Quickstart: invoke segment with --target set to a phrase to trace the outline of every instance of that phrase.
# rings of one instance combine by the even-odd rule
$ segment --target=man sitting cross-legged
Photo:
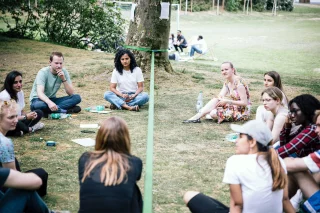
[[[49,62],[49,66],[41,69],[38,73],[34,82],[30,96],[31,110],[41,109],[46,115],[53,112],[62,113],[77,113],[81,111],[80,107],[75,105],[80,104],[81,100],[80,95],[74,93],[74,91],[69,74],[67,70],[63,68],[63,64],[64,60],[63,56],[61,52],[52,52]],[[57,98],[56,94],[59,89],[62,83],[66,92],[68,96]]]

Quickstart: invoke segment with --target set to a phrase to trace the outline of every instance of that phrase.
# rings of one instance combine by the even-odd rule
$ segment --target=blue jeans
[[[61,110],[67,110],[75,106],[81,102],[81,98],[80,95],[76,94],[75,95],[67,96],[59,98],[54,97],[49,99],[57,105],[58,109],[59,110],[55,112],[61,112]],[[34,98],[31,102],[31,106],[30,107],[32,111],[38,109],[42,110],[42,111],[47,113],[51,113],[51,111],[48,106],[45,102],[38,98]]]
[[[40,197],[36,191],[23,190],[17,189],[9,189],[4,195],[1,191],[0,194],[0,213],[23,213],[21,212],[28,213],[48,213],[49,211],[48,207],[46,205]]]
[[[103,98],[112,104],[117,105],[115,106],[119,109],[122,109],[122,107],[120,107],[126,103],[129,106],[133,106],[137,105],[140,107],[146,103],[148,102],[149,98],[148,94],[144,92],[139,93],[134,99],[129,102],[125,102],[125,99],[116,95],[116,94],[110,91],[106,91]],[[125,93],[129,95],[135,94],[133,93]]]
[[[190,53],[190,57],[193,57],[194,56],[194,52],[196,52],[200,54],[202,54],[202,50],[201,50],[194,45],[192,45],[191,48]]]

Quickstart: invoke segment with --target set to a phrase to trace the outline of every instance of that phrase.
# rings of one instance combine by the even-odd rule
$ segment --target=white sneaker
[[[43,129],[45,125],[43,125],[45,124],[40,122],[38,123],[33,126],[32,127],[32,132],[36,132],[35,131]]]
[[[290,201],[296,212],[299,212],[300,204],[303,199],[303,195],[300,189],[299,189],[295,195],[290,199]]]

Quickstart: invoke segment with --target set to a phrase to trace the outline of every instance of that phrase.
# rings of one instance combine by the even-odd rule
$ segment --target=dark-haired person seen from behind
[[[77,106],[81,101],[81,97],[77,94],[74,94],[74,91],[68,71],[64,67],[63,69],[64,58],[61,52],[52,52],[49,61],[49,66],[42,68],[38,73],[34,82],[30,96],[30,105],[31,110],[41,109],[46,115],[50,113],[77,113],[81,111],[81,107]],[[68,96],[57,98],[56,94],[60,87],[63,83],[64,89]]]
[[[149,98],[147,93],[143,92],[144,86],[144,80],[143,75],[141,69],[137,65],[134,55],[128,50],[124,49],[120,49],[116,54],[114,61],[115,69],[113,70],[109,89],[111,90],[104,93],[104,99],[111,103],[110,109],[124,109],[132,111],[138,111],[141,106],[148,102]]]
[[[8,101],[12,99],[16,101],[18,105],[18,122],[16,128],[7,132],[6,136],[21,136],[27,133],[42,129],[45,125],[43,123],[39,122],[43,116],[43,112],[40,110],[35,110],[29,113],[25,113],[24,108],[25,107],[24,94],[22,88],[23,83],[22,74],[17,71],[12,71],[7,75],[5,80],[4,85],[0,91],[0,101]]]
[[[229,184],[230,196],[230,209],[218,201],[199,192],[191,191],[185,193],[184,200],[192,213],[234,213],[238,212],[247,213],[282,213],[283,211],[287,213],[295,213],[288,197],[287,185],[287,179],[285,167],[283,160],[279,158],[274,149],[270,147],[272,140],[272,134],[270,130],[264,122],[260,120],[252,120],[242,125],[231,124],[231,129],[240,134],[236,141],[236,155],[231,156],[227,161],[224,174],[223,182]]]
[[[118,117],[111,117],[102,122],[96,137],[95,151],[86,152],[80,157],[78,166],[80,189],[80,206],[79,213],[103,213],[107,212],[114,213],[142,213],[142,197],[139,189],[136,183],[141,178],[142,166],[142,162],[140,158],[131,155],[131,145],[129,131],[127,125],[124,120]]]
[[[314,115],[315,111],[320,109],[320,103],[318,99],[311,95],[307,94],[303,94],[296,97],[289,102],[289,110],[288,117],[280,134],[280,146],[277,150],[279,155],[283,158],[288,157],[304,157],[311,153],[320,149],[320,141],[318,136],[316,132],[315,133],[316,126],[313,122]],[[299,129],[293,133],[291,133],[292,123],[296,125],[302,125]]]

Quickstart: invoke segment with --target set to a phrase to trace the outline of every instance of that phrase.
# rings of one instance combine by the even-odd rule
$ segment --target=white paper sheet
[[[130,19],[133,23],[134,21],[134,19],[135,9],[137,5],[137,4],[132,3],[131,10]]]
[[[160,19],[169,19],[169,11],[170,3],[168,2],[161,2],[161,12]]]
[[[93,128],[98,129],[99,128],[98,124],[80,124],[80,128]]]
[[[72,139],[72,141],[78,144],[86,147],[90,146],[94,146],[95,144],[95,140],[90,138],[84,138],[80,139]]]

